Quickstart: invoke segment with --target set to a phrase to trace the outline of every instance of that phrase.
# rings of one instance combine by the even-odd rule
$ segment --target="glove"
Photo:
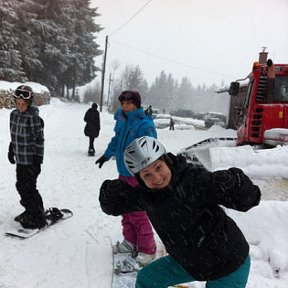
[[[42,164],[43,162],[43,158],[42,157],[38,155],[34,155],[33,160],[33,164]]]
[[[99,168],[101,168],[105,161],[106,163],[107,160],[103,154],[99,159],[97,159],[95,163],[96,165],[99,164]]]
[[[36,155],[34,155],[33,160],[33,165],[32,165],[36,178],[41,172],[41,165],[43,162],[43,157]]]
[[[244,184],[245,180],[245,176],[242,170],[238,168],[233,167],[227,170],[229,171],[229,172],[236,177],[236,187],[240,187]]]
[[[15,164],[16,163],[15,158],[15,156],[13,150],[12,144],[10,141],[8,152],[8,159],[11,164]]]
[[[227,170],[222,170],[216,171],[213,173],[215,182],[220,185],[221,189],[225,192],[242,186],[244,182],[244,176],[243,171],[239,169],[234,167]]]

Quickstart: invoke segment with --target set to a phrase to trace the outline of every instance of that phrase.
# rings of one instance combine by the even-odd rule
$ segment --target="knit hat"
[[[120,102],[125,101],[129,101],[129,102],[134,104],[137,108],[140,108],[141,106],[141,97],[139,93],[135,91],[123,91],[118,98],[118,99]]]
[[[91,107],[92,109],[96,110],[98,107],[99,106],[95,103],[93,103]]]

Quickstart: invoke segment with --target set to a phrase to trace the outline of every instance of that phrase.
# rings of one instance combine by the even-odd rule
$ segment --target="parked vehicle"
[[[154,119],[154,121],[153,119],[156,128],[161,129],[166,128],[170,126],[170,118],[173,117],[169,114],[158,114]]]
[[[152,119],[154,119],[159,115],[160,111],[159,109],[155,108],[152,107],[152,117],[151,115]]]
[[[221,113],[213,112],[209,112],[204,115],[205,122],[205,127],[208,128],[212,127],[213,125],[217,125],[225,128],[226,126],[226,116]]]

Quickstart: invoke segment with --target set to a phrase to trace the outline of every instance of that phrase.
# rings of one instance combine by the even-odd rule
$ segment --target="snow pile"
[[[228,148],[222,147],[213,148],[209,149],[212,168],[213,171],[217,169],[226,169],[230,167],[238,167],[242,169],[246,173],[254,177],[288,177],[288,146],[279,146],[275,148],[271,149],[259,150],[254,150],[250,145],[244,145],[246,146],[232,147]]]
[[[29,81],[27,82],[22,83],[18,82],[12,82],[4,81],[0,80],[0,90],[9,91],[13,91],[19,86],[22,84],[25,84],[31,87],[34,93],[41,93],[45,92],[50,93],[47,87],[38,83]]]

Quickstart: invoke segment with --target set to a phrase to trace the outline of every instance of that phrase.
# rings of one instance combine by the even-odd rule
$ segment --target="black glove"
[[[36,155],[34,155],[33,160],[33,165],[32,165],[36,178],[41,172],[41,165],[43,161],[43,157]]]
[[[244,182],[244,176],[243,171],[238,168],[233,167],[227,170],[222,170],[216,171],[212,174],[214,174],[215,183],[220,184],[220,186],[225,193],[226,190],[226,192],[232,189],[234,189],[242,186]]]
[[[245,182],[245,178],[247,178],[241,169],[234,167],[231,168],[227,170],[236,177],[236,183],[237,181],[236,187],[242,187]],[[251,181],[250,179],[246,179],[246,181]]]
[[[15,159],[14,155],[15,157],[13,150],[12,144],[10,141],[8,152],[8,159],[11,164],[15,164],[16,163]]]
[[[97,159],[95,163],[96,165],[99,164],[99,168],[101,168],[105,161],[106,163],[107,160],[103,154],[99,159]]]
[[[33,160],[33,164],[42,164],[43,162],[43,157],[42,157],[38,155],[34,155]]]

